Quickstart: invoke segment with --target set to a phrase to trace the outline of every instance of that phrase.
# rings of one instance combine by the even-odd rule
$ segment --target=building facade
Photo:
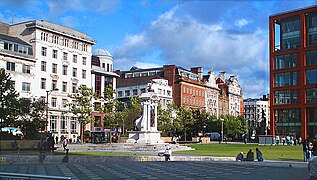
[[[305,140],[307,137],[314,138],[317,133],[317,29],[317,6],[313,6],[308,8],[287,12],[270,16],[269,20],[270,44],[270,126],[271,124],[270,134],[275,135],[291,135],[302,136]]]
[[[106,115],[105,113],[100,113],[98,110],[98,106],[99,108],[103,106],[106,100],[101,97],[104,97],[104,92],[105,92],[107,88],[111,89],[113,93],[113,99],[117,98],[116,97],[116,92],[115,94],[116,86],[116,79],[120,76],[113,72],[113,58],[111,54],[106,50],[102,49],[97,49],[93,51],[93,55],[91,59],[91,86],[96,94],[102,98],[98,99],[94,99],[93,102],[94,106],[94,110],[92,114],[94,121],[93,123],[88,125],[87,130],[94,130],[95,128],[102,129],[106,128],[104,119]]]
[[[159,99],[159,103],[163,109],[167,109],[169,104],[172,104],[172,87],[168,85],[168,80],[158,76],[142,76],[144,77],[126,78],[117,79],[117,90],[116,88],[117,95],[117,99],[124,103],[124,107],[128,107],[130,97],[137,97],[141,95],[141,93],[145,93],[151,91],[156,92]]]
[[[216,78],[214,71],[212,69],[207,75],[203,76],[203,69],[200,67],[195,67],[188,70],[184,68],[173,65],[164,65],[163,67],[144,69],[133,67],[128,71],[116,71],[120,75],[121,79],[118,79],[118,86],[117,90],[118,94],[118,98],[122,97],[122,99],[127,98],[125,91],[131,96],[132,91],[131,87],[138,89],[146,89],[148,85],[143,83],[142,87],[133,87],[138,81],[143,82],[143,79],[150,77],[160,77],[166,79],[170,87],[172,87],[172,95],[173,101],[176,106],[181,106],[189,108],[204,109],[211,114],[216,116],[229,114],[234,116],[243,115],[243,110],[242,89],[240,86],[236,77],[231,75],[229,79],[226,79],[224,72],[219,74]],[[129,87],[129,83],[131,85],[130,90],[125,88]],[[125,84],[123,89],[121,87],[123,83]]]
[[[28,66],[24,66],[24,69],[31,72],[33,77],[32,81],[28,79],[22,86],[22,91],[28,93],[27,97],[32,97],[36,99],[42,98],[46,100],[48,107],[47,119],[48,123],[47,127],[47,131],[51,132],[56,136],[63,136],[72,139],[76,139],[80,131],[77,119],[73,114],[69,113],[69,108],[70,98],[67,96],[71,93],[75,93],[78,86],[82,84],[91,87],[91,65],[92,45],[96,44],[93,39],[85,34],[70,28],[42,20],[36,20],[10,25],[2,25],[4,26],[8,36],[16,37],[29,44],[32,48],[35,61],[34,66],[28,70]],[[32,72],[32,68],[35,70]]]
[[[7,73],[10,73],[11,80],[15,87],[21,98],[35,98],[35,94],[32,94],[31,87],[32,82],[34,82],[35,78],[35,70],[36,72],[35,66],[36,60],[33,55],[33,49],[31,45],[20,39],[16,37],[6,35],[6,34],[0,34],[0,69],[5,69]]]
[[[244,107],[245,113],[244,111],[244,116],[246,120],[249,134],[249,139],[255,139],[256,136],[261,135],[266,135],[270,133],[268,132],[269,126],[269,103],[268,98],[264,97],[260,99],[253,99],[249,98],[244,100]]]

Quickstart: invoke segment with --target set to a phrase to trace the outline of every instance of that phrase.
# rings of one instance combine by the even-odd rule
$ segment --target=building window
[[[317,27],[317,17],[315,13],[313,14],[308,14],[306,17],[306,30],[307,36],[306,34],[307,39],[306,44],[307,42],[307,46],[316,45],[317,43],[317,33],[316,35],[317,31],[316,29]]]
[[[62,92],[67,92],[67,82],[63,82],[62,85]]]
[[[64,39],[63,44],[64,46],[68,47],[69,45],[69,40],[68,39]]]
[[[46,47],[42,47],[41,51],[41,55],[44,56],[48,55],[47,54],[47,48]]]
[[[67,107],[67,99],[62,99],[62,107],[65,108]]]
[[[41,61],[41,71],[46,71],[46,62],[45,61]]]
[[[107,70],[109,73],[109,67],[110,69],[109,64],[109,63],[107,63]]]
[[[63,60],[67,61],[67,59],[68,53],[64,52],[63,53]]]
[[[98,94],[96,95],[101,95],[101,76],[99,75],[95,75],[95,92]]]
[[[306,103],[308,104],[312,104],[312,103],[316,104],[317,102],[317,88],[309,88],[311,89],[306,89]]]
[[[46,41],[48,41],[48,33],[41,32],[41,40]]]
[[[297,59],[298,57],[296,53],[292,54],[290,54],[282,55],[274,57],[274,69],[279,69],[296,68],[297,66]]]
[[[274,74],[274,87],[278,87],[293,86],[297,85],[297,72],[288,72],[284,73],[280,73]]]
[[[67,65],[63,65],[63,70],[62,68],[63,72],[63,75],[67,75],[67,70],[68,66]]]
[[[24,91],[29,92],[30,90],[30,83],[22,82],[22,91]]]
[[[137,89],[133,89],[133,94],[134,96],[138,95],[138,90]]]
[[[125,90],[125,96],[130,96],[130,90]]]
[[[58,130],[56,130],[57,116],[51,116],[50,119],[50,129],[52,132],[56,132]]]
[[[160,94],[162,94],[162,89],[158,88],[158,94],[162,95]]]
[[[52,89],[57,89],[57,80],[52,80]]]
[[[71,132],[76,132],[77,130],[77,118],[76,117],[72,117],[71,122]]]
[[[73,77],[77,77],[77,68],[73,68]]]
[[[105,63],[102,63],[102,68],[105,68]]]
[[[122,97],[123,93],[122,95],[122,91],[118,91],[118,97]]]
[[[57,64],[53,63],[52,66],[52,73],[57,73]]]
[[[41,78],[41,89],[46,89],[46,78]]]
[[[52,57],[56,59],[57,59],[57,50],[53,50]]]
[[[167,90],[167,96],[171,96],[171,91]]]
[[[7,70],[11,71],[15,71],[15,63],[11,62],[7,62],[6,67]]]
[[[94,105],[94,110],[96,111],[100,110],[101,106],[101,103],[99,102],[95,102]]]
[[[59,37],[55,35],[53,35],[53,39],[52,37],[53,41],[53,43],[56,44],[58,44],[59,40]]]
[[[86,57],[82,57],[82,64],[85,65],[86,65],[87,61],[86,63],[87,59]]]
[[[313,84],[317,84],[317,69],[312,69],[310,70],[306,70],[306,84],[308,85]]]
[[[300,20],[299,16],[294,16],[294,17],[282,19],[281,22],[281,35],[280,37],[282,38],[281,41],[282,50],[296,49],[297,48],[300,46]]]
[[[74,83],[72,85],[72,93],[76,93],[77,91],[77,85],[78,84]]]
[[[61,133],[66,133],[67,131],[66,127],[67,128],[66,122],[67,124],[66,117],[65,116],[61,116],[61,122],[60,127]]]
[[[57,107],[57,98],[53,97],[51,99],[51,106],[53,107]]]
[[[82,78],[85,79],[86,79],[86,70],[82,70]]]
[[[74,54],[73,57],[73,62],[76,63],[77,63],[77,55]]]
[[[298,102],[297,98],[298,100],[297,90],[286,90],[284,91],[275,91],[274,94],[274,103],[275,105],[286,104],[296,104]]]

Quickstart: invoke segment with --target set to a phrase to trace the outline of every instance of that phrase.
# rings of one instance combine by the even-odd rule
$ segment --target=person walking
[[[257,147],[256,149],[256,157],[258,161],[262,162],[264,159],[263,158],[262,153]]]
[[[63,141],[63,148],[65,152],[68,142],[66,138],[66,136]]]
[[[303,143],[303,150],[304,158],[304,162],[307,162],[309,158],[309,146],[308,137]]]

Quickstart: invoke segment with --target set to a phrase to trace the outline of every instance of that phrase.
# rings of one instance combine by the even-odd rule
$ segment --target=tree
[[[69,95],[72,99],[72,103],[70,105],[70,112],[77,116],[81,131],[81,138],[83,141],[84,129],[85,125],[92,122],[94,120],[91,115],[93,110],[92,100],[96,97],[94,92],[93,92],[92,88],[89,88],[84,85],[80,85],[77,93]]]
[[[158,129],[160,132],[161,130],[163,135],[167,135],[169,131],[173,130],[171,128],[172,126],[174,130],[173,124],[174,120],[173,114],[174,110],[174,106],[173,104],[169,104],[166,109],[162,109],[161,103],[160,105],[159,103],[158,110]]]
[[[19,103],[17,99],[19,95],[15,89],[10,76],[8,73],[6,73],[4,69],[0,69],[0,124],[1,122],[0,127],[4,127],[9,125],[13,125],[18,117],[18,115]]]
[[[185,137],[184,137],[186,142],[187,138],[189,140],[191,139],[187,137],[192,137],[190,136],[192,131],[191,130],[193,129],[194,121],[193,117],[192,112],[191,110],[186,108],[187,107],[179,106],[176,111],[177,115],[173,124],[176,129],[177,129],[179,133],[183,133]]]
[[[129,107],[124,109],[123,112],[125,113],[126,117],[125,124],[127,128],[128,129],[133,128],[133,127],[135,124],[136,118],[137,120],[140,116],[141,118],[142,112],[141,99],[138,97],[131,97],[129,101]]]
[[[32,101],[30,99],[22,98],[20,100],[19,98],[20,108],[20,121],[17,121],[18,125],[23,128],[24,133],[28,136],[25,137],[29,138],[36,137],[37,133],[37,130],[41,129],[44,130],[47,125],[47,119],[46,115],[45,102],[43,102],[43,99],[36,100]]]

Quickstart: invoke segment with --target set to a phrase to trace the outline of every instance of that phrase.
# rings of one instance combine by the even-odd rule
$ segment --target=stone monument
[[[154,144],[163,143],[160,138],[160,134],[161,132],[157,130],[157,111],[158,101],[159,99],[156,93],[152,92],[141,93],[140,98],[142,101],[142,105],[143,109],[142,116],[136,120],[135,125],[136,127],[134,131],[129,131],[129,138],[126,143],[131,143],[150,144]]]

